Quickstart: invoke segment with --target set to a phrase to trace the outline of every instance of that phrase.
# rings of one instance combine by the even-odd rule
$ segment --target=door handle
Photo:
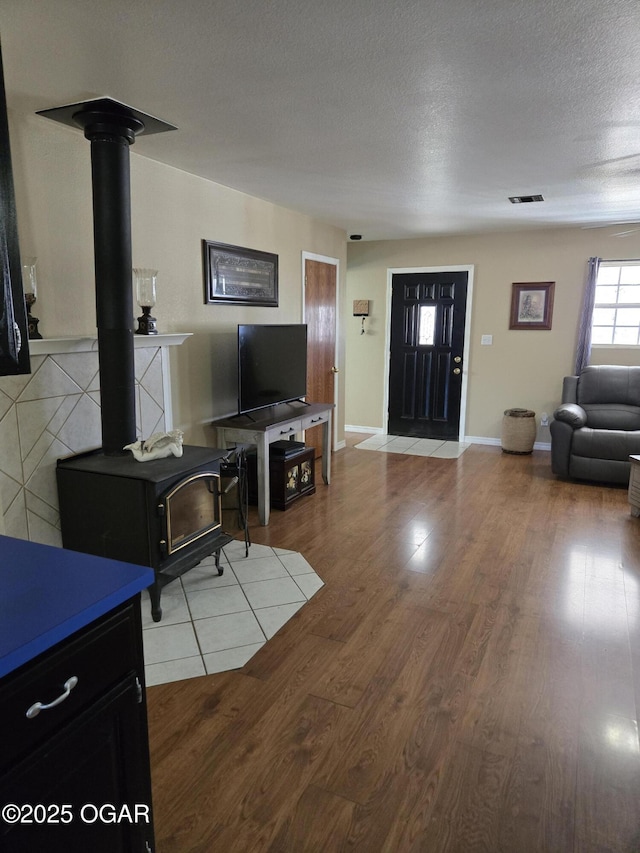
[[[339,373],[339,369],[337,367],[333,366],[331,369],[331,371],[333,374],[337,374]]]

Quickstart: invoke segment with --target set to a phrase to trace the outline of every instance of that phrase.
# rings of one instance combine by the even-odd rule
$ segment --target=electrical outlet
[[[541,415],[540,425],[543,427],[548,427],[549,425],[549,417],[547,413],[543,412]]]

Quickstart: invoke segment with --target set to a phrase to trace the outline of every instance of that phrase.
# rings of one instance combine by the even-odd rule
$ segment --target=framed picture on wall
[[[203,239],[204,298],[205,304],[219,303],[252,305],[278,307],[278,255],[231,245],[215,243]]]
[[[509,329],[529,329],[550,330],[552,326],[552,314],[555,282],[533,282],[529,283],[512,283],[512,289],[510,322]]]

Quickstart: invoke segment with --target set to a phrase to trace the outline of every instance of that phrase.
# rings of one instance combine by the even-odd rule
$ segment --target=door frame
[[[389,391],[392,291],[393,274],[467,272],[468,276],[465,309],[465,326],[463,350],[463,362],[460,415],[458,440],[463,441],[466,434],[466,417],[468,386],[468,353],[470,353],[472,305],[474,270],[474,265],[448,265],[442,266],[395,268],[387,268],[386,320],[385,337],[385,360],[383,406],[383,433],[387,434],[389,415]]]
[[[340,273],[340,262],[338,258],[302,251],[301,256],[301,278],[302,300],[302,323],[306,322],[306,308],[305,287],[306,261],[310,260],[335,266],[336,270],[335,309],[335,327],[334,331],[335,339],[334,365],[339,368],[339,344],[340,340],[339,329],[341,320],[339,311]],[[334,409],[332,415],[333,448],[338,450],[339,390],[340,372],[334,375]]]

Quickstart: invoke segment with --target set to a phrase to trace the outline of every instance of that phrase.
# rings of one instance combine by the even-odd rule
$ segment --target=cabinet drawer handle
[[[319,417],[315,419],[312,418],[310,422],[313,423],[317,423],[322,421],[323,420],[322,417]]]
[[[292,426],[290,429],[286,430],[281,430],[280,433],[282,435],[289,433],[295,432],[295,430]]]
[[[26,716],[29,720],[35,718],[41,711],[50,709],[60,704],[68,698],[71,692],[76,686],[78,683],[78,677],[73,676],[64,683],[64,691],[61,695],[51,702],[47,704],[41,702],[37,702],[30,706],[26,713]]]

